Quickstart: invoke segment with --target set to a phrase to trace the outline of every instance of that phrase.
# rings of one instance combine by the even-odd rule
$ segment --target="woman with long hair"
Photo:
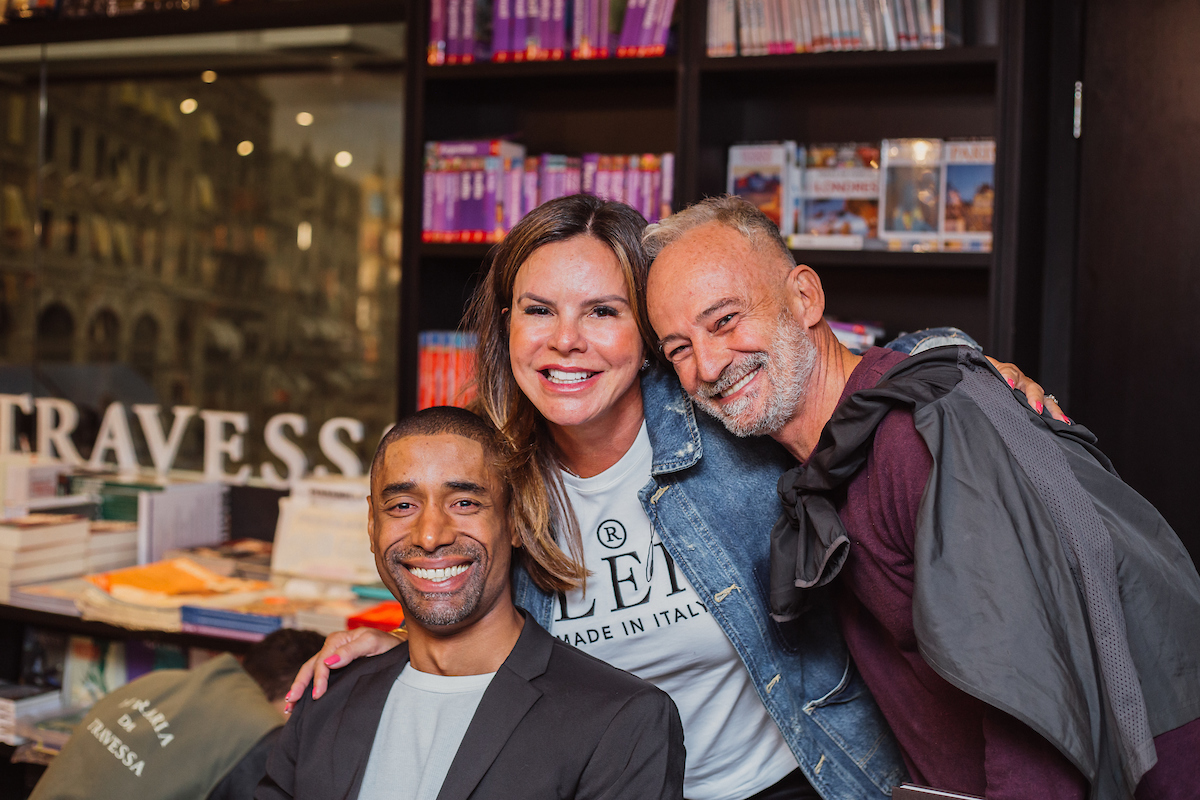
[[[514,580],[515,601],[554,635],[669,692],[681,712],[688,753],[684,795],[692,800],[885,797],[904,776],[903,764],[890,733],[850,660],[831,610],[821,601],[797,623],[777,624],[768,617],[768,534],[780,511],[774,486],[792,459],[770,439],[737,439],[710,417],[697,415],[672,372],[654,360],[654,339],[640,291],[650,266],[640,243],[646,221],[631,207],[577,194],[549,202],[527,215],[489,255],[486,275],[472,299],[467,324],[478,334],[477,413],[491,420],[509,444],[516,472],[511,496],[534,526]],[[322,653],[299,675],[289,696],[297,699],[310,679],[317,698],[326,686],[328,669],[395,646],[395,638],[362,629],[331,635]],[[1041,389],[1005,364],[1010,379],[1021,380],[1032,402],[1042,399]]]

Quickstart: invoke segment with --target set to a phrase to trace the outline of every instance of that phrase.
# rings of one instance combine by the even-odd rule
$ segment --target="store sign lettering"
[[[120,471],[134,471],[143,466],[138,462],[128,413],[123,403],[115,402],[107,407],[89,459],[82,458],[70,437],[79,423],[79,409],[68,400],[57,398],[34,398],[29,394],[0,394],[0,456],[14,452],[17,409],[36,418],[36,452],[72,465],[101,470],[111,467],[110,453]],[[154,471],[164,476],[173,468],[186,428],[198,416],[204,428],[203,469],[206,479],[244,483],[253,473],[252,465],[242,464],[231,474],[225,464],[236,465],[243,460],[245,437],[249,430],[249,415],[243,412],[204,410],[189,406],[174,406],[168,425],[164,425],[160,405],[132,405],[132,409],[149,451]],[[297,413],[282,413],[268,419],[262,435],[267,449],[285,465],[284,475],[269,461],[260,465],[259,476],[267,483],[281,487],[308,474],[308,458],[294,439],[308,434],[308,419]],[[362,442],[366,432],[362,422],[346,416],[328,419],[317,432],[320,451],[344,476],[357,477],[364,473],[359,457],[341,440],[343,435],[352,443]]]

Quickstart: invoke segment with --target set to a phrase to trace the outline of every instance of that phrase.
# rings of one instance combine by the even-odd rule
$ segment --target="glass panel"
[[[81,461],[91,457],[101,436],[100,461],[113,464],[128,439],[139,465],[215,471],[274,480],[314,468],[353,473],[363,467],[395,412],[402,112],[402,25],[373,25],[60,44],[46,48],[43,107],[40,47],[0,49],[0,162],[0,394],[68,399],[79,412],[70,440]],[[6,410],[25,401],[0,398],[0,416],[14,413],[13,447],[41,447],[75,458],[49,428],[70,425],[70,410],[36,416]],[[170,455],[172,424],[187,418],[177,452]],[[158,415],[137,407],[159,406]]]

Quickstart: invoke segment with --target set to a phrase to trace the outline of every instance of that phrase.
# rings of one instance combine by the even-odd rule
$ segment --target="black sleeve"
[[[675,704],[665,692],[655,689],[639,693],[630,699],[611,721],[581,777],[577,797],[589,800],[682,800],[685,755],[683,730]]]
[[[252,800],[255,789],[265,773],[267,760],[283,730],[282,726],[272,730],[262,737],[248,753],[226,775],[208,796],[208,800]]]

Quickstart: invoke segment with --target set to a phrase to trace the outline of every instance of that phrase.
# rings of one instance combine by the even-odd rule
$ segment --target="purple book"
[[[445,240],[444,235],[447,229],[446,224],[448,203],[447,196],[447,175],[444,162],[437,160],[433,176],[434,193],[432,233],[431,240],[436,242]]]
[[[669,152],[663,154],[661,160],[661,193],[659,219],[665,218],[673,213],[674,179],[674,153]]]
[[[526,158],[523,178],[522,197],[522,216],[526,215],[540,204],[539,190],[540,168],[540,158],[531,156]]]
[[[545,60],[549,58],[551,43],[551,18],[552,14],[551,7],[552,0],[538,0],[537,23],[536,27],[537,33],[537,60]]]
[[[460,25],[461,37],[461,63],[472,63],[475,58],[476,50],[475,21],[474,6],[475,0],[462,0],[461,12],[462,16],[462,21]]]
[[[564,191],[564,195],[573,195],[582,192],[582,159],[579,157],[571,157],[567,159],[567,165],[564,177],[565,181]]]
[[[463,0],[447,0],[446,11],[446,64],[452,65],[460,63],[462,54],[462,8]]]
[[[642,213],[642,198],[640,174],[640,156],[636,155],[627,156],[624,179],[626,190],[625,203]]]
[[[505,158],[504,191],[503,199],[504,207],[503,229],[505,233],[511,230],[521,219],[523,212],[522,198],[524,177],[524,159],[510,158]]]
[[[589,194],[597,195],[597,180],[599,165],[600,153],[586,153],[581,158],[581,186],[580,191]]]
[[[597,57],[603,59],[609,58],[612,53],[612,47],[610,26],[610,0],[598,0],[599,7],[596,13],[596,29],[595,46],[599,48]]]
[[[566,56],[567,47],[566,26],[566,0],[551,0],[551,18],[550,22],[551,36],[550,60],[563,60]]]
[[[445,63],[446,53],[446,29],[445,20],[447,0],[431,0],[429,26],[429,38],[427,50],[427,62],[431,65],[440,65]]]
[[[507,156],[522,156],[526,153],[524,146],[504,139],[481,139],[477,140],[451,140],[430,142],[426,145],[432,153],[441,158],[458,158],[481,157],[494,155]]]
[[[621,28],[620,36],[616,55],[621,58],[632,57],[636,56],[636,47],[641,28],[641,24],[645,14],[647,0],[628,0]]]
[[[496,62],[507,62],[512,60],[513,45],[512,40],[512,0],[494,0],[493,9],[492,60]]]
[[[647,57],[658,22],[658,17],[663,0],[645,0],[646,5],[644,13],[637,32],[637,39],[634,45],[634,57]]]
[[[524,61],[528,58],[526,52],[527,40],[527,2],[536,2],[536,0],[512,0],[512,9],[511,30],[513,61]]]
[[[589,0],[572,0],[571,49],[571,58],[576,59],[590,58],[590,43],[592,34],[588,15],[590,4]]]
[[[422,221],[422,241],[431,241],[434,229],[435,189],[436,172],[434,168],[435,160],[426,158],[425,169],[423,176]]]

